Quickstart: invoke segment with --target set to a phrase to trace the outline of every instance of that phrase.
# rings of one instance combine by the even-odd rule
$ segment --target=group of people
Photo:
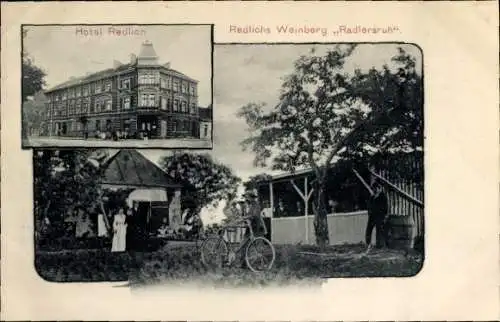
[[[271,215],[269,206],[267,208],[265,202],[261,204],[255,192],[251,192],[246,194],[244,201],[234,202],[235,201],[229,203],[224,210],[224,212],[227,218],[248,218],[249,220],[252,231],[255,236],[262,236],[270,238],[270,221]],[[246,229],[244,238],[249,236],[250,231]]]
[[[96,139],[107,140],[112,140],[116,141],[122,139],[133,139],[137,138],[137,135],[129,133],[131,132],[129,131],[123,131],[116,130],[112,131],[96,131],[95,133],[95,137]],[[86,134],[85,139],[87,136]]]
[[[367,253],[373,248],[372,236],[374,228],[376,232],[376,247],[385,247],[388,243],[388,231],[387,222],[389,209],[388,198],[384,192],[382,186],[379,181],[374,181],[370,189],[370,198],[368,201],[368,220],[365,233],[365,242],[367,246]],[[230,218],[236,213],[240,216],[250,216],[253,230],[256,235],[268,235],[268,229],[265,220],[272,217],[272,211],[267,202],[265,200],[261,206],[255,193],[247,195],[247,201],[242,201],[238,203],[230,203],[229,209],[226,208],[226,216]],[[333,200],[330,199],[327,206],[328,211],[334,212],[338,204]],[[274,212],[286,212],[283,202],[280,200]]]
[[[128,250],[138,250],[142,245],[144,243],[145,233],[143,225],[139,217],[138,208],[138,204],[135,202],[132,208],[125,206],[119,207],[113,217],[112,228],[112,241],[111,252],[122,252]],[[100,222],[99,237],[108,237],[104,215],[100,215],[98,221]]]
[[[183,213],[179,222],[174,225],[169,224],[167,216],[162,218],[162,222],[160,226],[157,230],[157,237],[169,237],[173,236],[178,237],[185,239],[191,239],[198,238],[202,231],[203,225],[200,217],[198,213],[194,212],[190,209],[185,209]]]
[[[303,201],[296,201],[295,204],[288,205],[281,199],[279,199],[277,204],[274,210],[274,217],[281,218],[281,217],[300,216],[304,215],[305,209]],[[339,203],[333,199],[329,198],[326,207],[327,213],[332,214],[340,211]],[[309,207],[308,212],[309,214],[313,214],[312,203]],[[264,207],[270,210],[268,202],[264,202]]]

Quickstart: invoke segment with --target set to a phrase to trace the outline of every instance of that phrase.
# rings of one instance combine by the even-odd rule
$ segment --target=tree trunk
[[[317,182],[315,190],[316,192],[316,196],[314,204],[314,212],[315,214],[314,223],[316,242],[316,244],[322,248],[329,245],[329,235],[327,217],[327,213],[326,206],[324,200],[324,180],[322,180]]]

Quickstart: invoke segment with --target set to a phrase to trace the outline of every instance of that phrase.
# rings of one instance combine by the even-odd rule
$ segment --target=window
[[[174,80],[173,83],[173,91],[177,92],[178,90],[179,84],[178,80]]]
[[[158,83],[158,78],[159,74],[149,73],[151,74],[143,74],[139,75],[138,80],[139,84],[153,85]]]
[[[59,95],[56,94],[55,97],[55,101],[58,102],[59,100]]]
[[[83,89],[83,96],[88,96],[89,94],[89,86],[84,86]]]
[[[130,89],[130,79],[124,79],[120,81],[120,88],[123,89]]]
[[[177,121],[174,120],[172,124],[172,130],[173,132],[177,132],[178,128],[177,130]]]
[[[204,127],[204,137],[207,137],[208,135],[208,125],[205,124]]]
[[[161,103],[161,108],[162,110],[166,110],[167,108],[167,99],[163,97],[160,97]]]
[[[71,115],[75,113],[75,104],[74,100],[70,100],[72,101],[69,101],[68,114]]]
[[[179,110],[179,100],[177,99],[174,100],[173,110],[174,112],[178,112]]]
[[[186,83],[182,82],[182,88],[181,92],[183,93],[187,93],[187,87]]]
[[[160,77],[160,87],[163,88],[167,88],[166,83],[166,78],[164,77]]]
[[[106,111],[111,111],[112,107],[112,101],[111,99],[107,99],[105,103]]]
[[[121,105],[124,110],[126,110],[130,109],[130,101],[131,101],[130,97],[125,97],[127,98],[122,98],[122,101]]]
[[[139,104],[139,106],[147,106],[148,102],[148,94],[141,94]]]
[[[187,113],[188,112],[187,107],[187,103],[186,101],[182,101],[181,106],[181,110],[183,113]]]
[[[167,109],[169,109],[169,111],[172,107],[172,102],[170,98],[167,98]]]
[[[73,98],[75,95],[75,91],[74,89],[70,89],[68,92],[68,98]]]
[[[157,105],[155,103],[156,98],[154,94],[149,94],[148,101],[148,106],[153,106]]]
[[[195,87],[196,86],[192,85],[190,87],[190,95],[194,96],[195,94]]]
[[[102,83],[103,82],[99,81],[97,82],[96,82],[94,86],[95,86],[95,93],[101,93],[102,89]]]
[[[105,84],[105,90],[106,92],[110,92],[111,90],[112,85],[110,81],[107,81]]]
[[[103,107],[103,105],[102,101],[99,100],[95,102],[95,111],[96,113],[100,113]]]
[[[192,114],[196,114],[196,105],[195,103],[191,103],[191,107],[190,112]]]
[[[171,78],[167,76],[166,79],[166,88],[169,89],[171,88]]]
[[[84,100],[82,106],[82,113],[87,113],[89,106],[89,102],[88,100]]]
[[[80,89],[79,87],[75,89],[76,95],[76,97],[80,97],[81,95],[81,87]]]
[[[80,114],[81,112],[81,100],[77,100],[76,105],[76,114]]]
[[[67,94],[65,91],[62,95],[62,100],[66,100],[67,98]]]
[[[95,125],[96,131],[100,131],[101,129],[101,127],[100,120],[96,120],[95,123]]]

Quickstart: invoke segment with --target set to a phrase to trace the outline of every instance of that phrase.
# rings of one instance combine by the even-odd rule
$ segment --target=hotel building
[[[50,136],[81,137],[93,137],[102,133],[110,133],[115,131],[126,133],[128,137],[169,138],[181,137],[186,138],[200,138],[200,118],[198,104],[198,81],[180,72],[170,68],[170,64],[159,64],[157,55],[151,42],[146,41],[142,45],[138,55],[131,55],[130,62],[125,64],[115,61],[113,68],[90,74],[83,77],[74,78],[45,92],[48,99],[45,124],[46,128],[45,133]]]

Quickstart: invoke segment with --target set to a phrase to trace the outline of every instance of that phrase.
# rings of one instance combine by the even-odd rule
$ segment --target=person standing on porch
[[[112,247],[111,252],[122,252],[126,250],[126,238],[127,226],[125,212],[123,207],[120,207],[117,213],[114,217],[113,224],[113,234]]]
[[[375,181],[372,186],[373,195],[372,193],[368,205],[368,220],[365,237],[365,241],[367,245],[367,253],[372,249],[372,232],[375,227],[376,233],[377,246],[385,246],[387,243],[387,238],[385,228],[385,223],[388,212],[388,199],[381,186],[380,183]]]

